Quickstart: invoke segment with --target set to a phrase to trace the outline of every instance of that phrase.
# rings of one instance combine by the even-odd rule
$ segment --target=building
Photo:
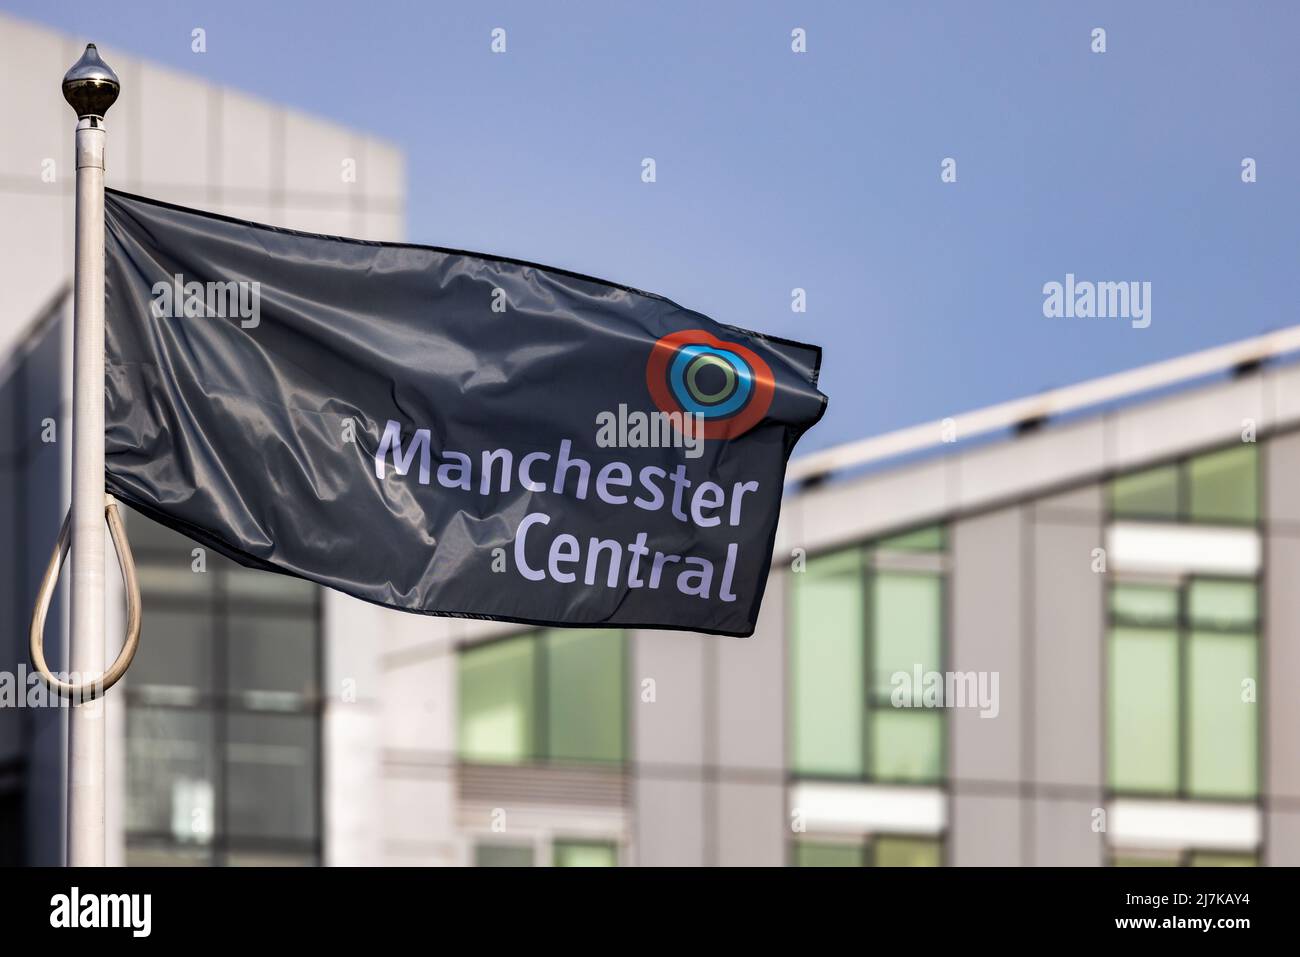
[[[125,682],[108,696],[110,861],[126,863],[476,865],[1040,865],[1300,863],[1300,711],[1284,679],[1300,669],[1300,601],[1286,585],[1300,566],[1300,367],[1254,342],[1077,388],[1067,413],[1041,398],[1014,405],[1014,416],[977,415],[868,442],[896,459],[839,450],[810,458],[788,490],[759,631],[747,640],[648,631],[562,630],[400,614],[287,578],[244,570],[135,515],[128,522],[146,601],[142,649]],[[68,294],[72,245],[72,112],[59,100],[58,83],[82,42],[0,17],[0,72],[28,136],[0,144],[0,214],[10,223],[0,272],[0,613],[0,673],[20,674],[32,597],[67,501]],[[321,232],[401,239],[404,163],[394,147],[106,50],[125,90],[108,118],[108,184],[189,205]],[[57,709],[0,706],[0,862],[58,863],[60,831],[65,714]],[[66,622],[51,621],[48,645],[66,644]],[[1007,426],[968,437],[967,419]]]
[[[355,757],[346,737],[365,703],[347,711],[336,730],[323,675],[329,673],[328,643],[347,618],[330,612],[334,597],[283,578],[272,582],[206,555],[206,573],[190,572],[190,548],[140,517],[127,517],[149,607],[136,683],[108,697],[110,862],[320,862],[343,845],[327,829],[348,826],[346,814],[328,812],[326,794],[347,791],[321,782],[365,773],[359,764],[321,759],[333,740]],[[6,225],[0,262],[0,671],[21,682],[27,671],[26,635],[33,598],[69,496],[70,300],[74,223],[73,112],[61,98],[60,80],[86,42],[0,14],[0,81],[6,89],[11,135],[0,140],[0,221]],[[122,81],[122,95],[107,116],[106,183],[112,187],[253,220],[324,233],[399,241],[405,237],[405,159],[400,149],[380,140],[100,46]],[[62,858],[61,817],[66,721],[57,710],[0,706],[0,862],[58,863]],[[66,639],[66,598],[60,595],[47,632],[52,668]],[[121,595],[110,573],[110,616],[121,607]]]
[[[674,633],[532,631],[489,623],[448,621],[385,640],[383,744],[385,859],[391,863],[613,863],[651,865],[1204,865],[1293,864],[1300,860],[1300,722],[1287,680],[1300,664],[1300,605],[1289,583],[1299,569],[1300,366],[1263,358],[1300,347],[1300,333],[1290,330],[1064,390],[1000,409],[1010,430],[959,443],[962,423],[998,420],[996,409],[868,441],[866,450],[933,448],[867,474],[820,481],[787,495],[760,627],[752,640],[693,638]],[[791,470],[811,478],[856,455],[849,448],[811,457]],[[1089,407],[1047,422],[1042,413],[1065,404]]]

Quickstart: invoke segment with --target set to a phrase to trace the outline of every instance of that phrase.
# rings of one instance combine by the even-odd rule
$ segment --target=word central
[[[708,559],[653,550],[647,546],[648,532],[640,532],[626,546],[614,539],[589,538],[584,562],[580,540],[572,534],[562,533],[552,539],[546,552],[546,561],[530,565],[528,536],[534,526],[550,525],[550,518],[542,513],[530,513],[519,523],[514,546],[515,565],[525,579],[537,582],[549,579],[561,584],[571,584],[578,580],[578,565],[582,564],[583,584],[594,587],[599,582],[608,588],[659,589],[667,576],[678,592],[686,596],[708,599],[713,595],[715,564]],[[738,545],[730,543],[725,558],[716,595],[722,602],[735,602],[732,586],[738,554]],[[601,575],[602,555],[605,574]],[[624,565],[624,550],[628,557]]]

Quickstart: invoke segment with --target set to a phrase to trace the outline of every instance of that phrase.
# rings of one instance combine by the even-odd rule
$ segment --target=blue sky
[[[811,450],[1294,324],[1293,278],[1300,244],[1300,195],[1291,170],[1300,151],[1295,99],[1300,85],[1300,5],[1286,3],[1122,2],[731,3],[527,2],[81,2],[77,0],[0,0],[1,9],[386,137],[406,148],[409,166],[409,239],[540,261],[652,290],[722,321],[817,343],[826,348],[822,386],[831,399],[827,417],[799,446]],[[1152,323],[1143,330],[1121,320],[1044,318],[1042,287],[1069,272],[1082,279],[1151,282]],[[492,28],[506,28],[508,53],[490,52]],[[208,53],[191,53],[190,30],[206,29]],[[790,52],[793,27],[806,28],[808,53]],[[641,158],[657,160],[657,183],[641,182]],[[1242,158],[1257,160],[1258,182],[1241,183]],[[807,313],[790,311],[793,287],[807,289]],[[1090,52],[1092,28],[1106,29],[1107,53]],[[957,183],[939,181],[944,157],[957,160]]]

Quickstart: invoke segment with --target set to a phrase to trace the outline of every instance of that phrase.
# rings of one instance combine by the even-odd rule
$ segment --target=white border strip
[[[1192,849],[1254,851],[1260,846],[1262,830],[1261,811],[1256,805],[1248,805],[1130,799],[1117,799],[1111,802],[1108,813],[1109,844],[1114,848],[1165,850]]]
[[[1261,562],[1261,542],[1257,529],[1156,523],[1114,522],[1106,534],[1107,557],[1112,570],[1126,572],[1154,572],[1176,574],[1218,574],[1252,576],[1258,572]]]
[[[899,833],[924,835],[941,834],[947,823],[946,801],[942,790],[934,788],[803,782],[792,786],[789,795],[792,822],[802,822],[808,832],[827,832],[845,834]]]

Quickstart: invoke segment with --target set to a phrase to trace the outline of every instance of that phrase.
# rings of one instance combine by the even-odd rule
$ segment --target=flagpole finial
[[[117,99],[120,89],[120,83],[116,74],[101,58],[94,43],[90,43],[81,57],[68,71],[62,81],[62,90],[64,97],[77,113],[78,117],[97,116],[102,117]]]

